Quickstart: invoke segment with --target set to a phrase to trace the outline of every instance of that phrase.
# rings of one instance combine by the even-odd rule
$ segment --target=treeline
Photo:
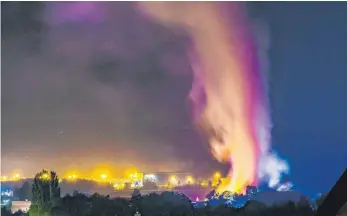
[[[268,207],[261,203],[256,201],[250,201],[240,208],[235,208],[224,205],[213,207],[209,205],[205,205],[199,208],[195,208],[189,198],[184,195],[171,192],[165,192],[161,194],[151,194],[143,196],[139,193],[134,193],[130,200],[121,198],[117,198],[113,199],[108,196],[104,196],[96,194],[89,196],[76,192],[71,195],[67,195],[60,199],[59,205],[54,205],[52,200],[47,199],[46,203],[42,202],[33,202],[28,215],[33,216],[39,215],[42,216],[126,216],[133,216],[137,212],[144,216],[228,216],[232,215],[239,216],[280,216],[284,215],[293,216],[307,216],[314,215],[314,210],[308,205],[299,205],[289,201],[288,205]],[[2,213],[3,216],[10,215],[9,213],[7,214]],[[18,213],[16,215],[26,215]]]
[[[226,216],[234,215],[239,216],[313,216],[316,208],[312,207],[307,199],[302,199],[297,203],[292,202],[279,206],[269,206],[257,201],[248,201],[243,207],[239,208],[231,207],[223,204],[213,207],[205,203],[201,203],[196,207],[186,195],[172,192],[164,192],[160,194],[154,193],[142,196],[139,190],[134,190],[131,199],[118,198],[114,198],[97,194],[90,196],[75,191],[72,195],[66,195],[60,198],[60,188],[58,178],[55,172],[49,172],[44,170],[36,175],[32,189],[32,204],[28,213],[26,214],[19,212],[12,214],[4,208],[1,209],[1,215],[6,216],[12,215],[49,216],[129,216],[137,215],[146,216]],[[347,205],[340,211],[340,215],[347,214]],[[317,206],[323,202],[324,196],[316,201]]]

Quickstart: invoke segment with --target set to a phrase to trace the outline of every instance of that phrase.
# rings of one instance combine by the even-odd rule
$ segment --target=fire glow
[[[243,194],[247,185],[258,185],[258,178],[269,180],[269,186],[274,187],[278,185],[281,173],[289,170],[286,163],[270,153],[270,142],[271,123],[268,108],[267,99],[257,54],[257,48],[252,30],[243,7],[238,3],[228,2],[227,8],[225,3],[211,2],[140,2],[140,7],[145,12],[166,25],[184,27],[191,37],[193,44],[190,54],[191,62],[194,72],[194,79],[190,96],[193,106],[194,119],[208,139],[213,155],[218,161],[230,163],[231,167],[227,180],[218,187],[217,192],[230,191]]]

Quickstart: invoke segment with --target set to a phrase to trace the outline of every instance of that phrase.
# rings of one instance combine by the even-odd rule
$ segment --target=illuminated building
[[[144,177],[144,181],[155,182],[157,182],[157,178],[155,174],[145,174]]]
[[[192,173],[184,172],[152,172],[150,173],[145,173],[143,174],[145,182],[146,181],[152,181],[159,185],[164,185],[173,184],[177,186],[178,185],[186,184],[189,176],[192,184],[193,184],[194,180]]]
[[[31,201],[12,201],[11,208],[12,213],[18,212],[20,210],[24,213],[28,212],[31,205]]]

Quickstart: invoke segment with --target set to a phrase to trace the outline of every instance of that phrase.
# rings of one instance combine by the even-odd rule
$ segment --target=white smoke
[[[266,180],[268,183],[269,188],[273,188],[279,185],[281,178],[282,174],[285,173],[287,174],[289,171],[289,167],[287,163],[283,160],[279,158],[276,154],[272,153],[268,153],[267,155],[261,155],[258,166],[258,176],[260,180]]]
[[[268,113],[270,109],[267,98],[264,98],[266,104],[260,104],[260,107],[258,107],[257,120],[257,125],[256,127],[260,153],[259,151],[258,173],[258,177],[260,181],[266,181],[269,187],[272,188],[278,187],[280,183],[282,174],[286,174],[289,173],[289,166],[287,162],[281,159],[278,155],[271,151],[271,124],[270,113]],[[270,38],[269,29],[266,23],[262,19],[258,19],[253,21],[253,32],[254,32],[258,50],[258,56],[263,80],[263,84],[265,93],[263,94],[268,95],[268,89],[270,65],[269,61],[268,52],[270,45]]]
[[[277,191],[290,191],[293,186],[294,185],[290,182],[285,183],[280,185],[279,186],[277,189]]]

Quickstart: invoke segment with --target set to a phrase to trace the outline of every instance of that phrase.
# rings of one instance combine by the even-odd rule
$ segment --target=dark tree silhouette
[[[19,190],[19,192],[18,196],[20,200],[31,200],[32,198],[32,185],[27,181],[25,181],[22,186]]]
[[[32,187],[32,195],[33,193],[32,203],[29,212],[31,216],[37,216],[35,215],[41,216],[50,215],[51,210],[59,207],[60,203],[60,190],[58,177],[54,171],[49,172],[44,170],[36,174],[34,179],[34,183]]]
[[[5,207],[1,207],[1,216],[11,216],[12,215],[10,211]]]
[[[138,202],[136,206],[141,214],[143,216],[161,215],[162,216],[178,216],[193,215],[193,207],[188,197],[184,195],[179,193],[169,192],[164,192],[159,195],[155,193],[152,193],[148,195],[141,197]]]

